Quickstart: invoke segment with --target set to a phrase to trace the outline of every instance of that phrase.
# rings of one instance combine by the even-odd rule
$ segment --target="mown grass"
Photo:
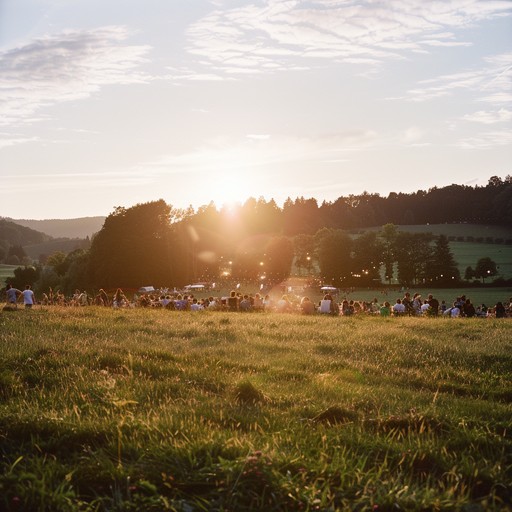
[[[333,318],[208,312],[184,313],[153,310],[107,310],[94,308],[40,309],[0,314],[0,509],[34,511],[237,510],[510,510],[512,497],[512,323],[508,320],[400,318]]]

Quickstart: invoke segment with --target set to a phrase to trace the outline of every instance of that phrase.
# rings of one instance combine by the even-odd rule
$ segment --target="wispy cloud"
[[[491,149],[497,146],[508,146],[512,145],[512,132],[508,131],[489,131],[483,133],[477,134],[473,136],[464,138],[458,141],[457,146],[464,149],[478,150],[483,149]]]
[[[469,46],[470,42],[458,39],[454,31],[470,27],[481,21],[512,14],[512,3],[504,0],[450,0],[440,1],[408,0],[368,0],[364,1],[346,0],[265,0],[229,9],[222,7],[223,2],[215,2],[217,9],[191,26],[187,30],[189,52],[201,59],[193,73],[182,74],[182,80],[211,76],[204,69],[215,75],[222,74],[258,73],[316,66],[326,59],[375,66],[387,60],[408,58],[411,52],[429,52],[432,47]]]
[[[38,137],[28,137],[18,136],[6,133],[0,133],[0,149],[21,144],[39,141]]]
[[[469,121],[484,124],[493,124],[511,121],[512,119],[512,111],[504,108],[495,111],[478,111],[464,116],[463,119]]]
[[[507,53],[485,58],[485,66],[462,72],[438,77],[420,82],[417,88],[409,90],[405,99],[418,102],[425,101],[463,91],[469,91],[474,95],[478,95],[479,100],[491,103],[504,103],[512,100],[512,59],[512,53]]]
[[[114,26],[88,31],[67,31],[57,34],[36,39],[26,45],[5,51],[0,53],[0,125],[14,125],[31,122],[43,107],[55,105],[62,102],[85,98],[99,91],[102,86],[114,84],[123,84],[147,82],[151,77],[137,70],[144,62],[150,46],[127,45],[128,31],[123,27]]]
[[[354,131],[340,134],[314,137],[295,137],[273,136],[266,134],[249,134],[245,138],[234,140],[229,137],[220,137],[211,140],[201,146],[187,152],[167,155],[156,160],[139,165],[136,170],[157,176],[180,173],[204,173],[208,174],[232,170],[242,172],[256,168],[263,169],[267,167],[272,171],[276,170],[275,164],[286,164],[299,162],[324,161],[340,160],[340,155],[352,152],[365,150],[377,143],[377,133],[370,131]]]

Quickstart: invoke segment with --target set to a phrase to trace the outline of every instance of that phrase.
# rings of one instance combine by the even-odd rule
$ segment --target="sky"
[[[162,199],[175,208],[198,207],[214,202],[218,208],[233,201],[244,202],[248,197],[274,199],[280,207],[288,197],[316,198],[319,203],[366,191],[386,196],[391,192],[413,192],[452,184],[485,185],[490,177],[512,174],[512,0],[0,0],[0,216],[18,219],[62,219],[111,214],[115,208]]]

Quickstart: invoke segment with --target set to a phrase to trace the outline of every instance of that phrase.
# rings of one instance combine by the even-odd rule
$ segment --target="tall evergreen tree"
[[[426,276],[427,280],[440,285],[451,285],[460,281],[460,273],[452,251],[451,251],[448,238],[444,235],[441,235],[437,237],[434,248],[426,268]]]

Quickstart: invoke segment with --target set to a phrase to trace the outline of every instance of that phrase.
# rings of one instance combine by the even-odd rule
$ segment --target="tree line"
[[[285,281],[294,268],[300,275],[336,286],[372,286],[393,282],[408,286],[424,283],[434,286],[448,286],[460,282],[461,277],[446,237],[398,231],[396,225],[401,223],[480,222],[511,225],[512,221],[512,177],[502,179],[493,176],[485,187],[452,186],[411,194],[390,194],[387,198],[368,193],[340,198],[333,202],[324,202],[319,206],[315,199],[287,200],[280,209],[273,200],[251,198],[241,205],[217,209],[213,203],[194,210],[177,209],[161,200],[136,205],[130,208],[118,207],[107,217],[102,228],[92,239],[90,249],[79,249],[70,253],[56,252],[48,257],[44,264],[19,268],[12,284],[20,286],[30,282],[41,289],[59,288],[69,293],[76,289],[90,289],[122,287],[135,289],[143,285],[180,287],[193,282],[260,282],[266,286]],[[466,271],[465,279],[493,277],[495,271],[481,263]],[[347,230],[379,225],[383,227],[354,236],[348,235]]]

